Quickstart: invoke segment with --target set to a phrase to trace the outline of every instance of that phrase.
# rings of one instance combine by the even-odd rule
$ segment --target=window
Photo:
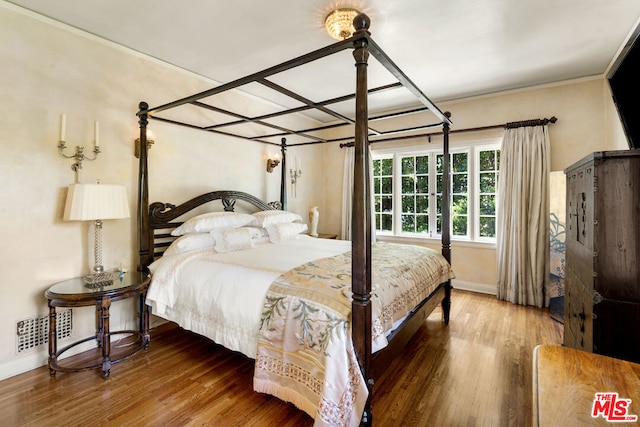
[[[401,211],[401,226],[402,232],[417,233],[429,233],[429,221],[429,156],[409,156],[407,157],[401,157],[401,190],[402,194]]]
[[[393,205],[393,158],[379,159],[374,161],[373,174],[374,181],[372,194],[374,194],[375,208],[376,230],[381,231],[392,231]]]
[[[442,183],[444,167],[444,157],[436,150],[414,152],[374,153],[374,188],[376,229],[381,234],[410,237],[438,237],[442,231]],[[456,147],[451,149],[450,159],[451,177],[450,183],[451,195],[451,226],[452,238],[460,240],[477,241],[495,241],[496,231],[496,201],[500,151],[497,141],[490,145],[478,146]]]
[[[500,151],[496,149],[479,150],[479,165],[478,170],[479,180],[478,203],[479,208],[478,222],[479,238],[496,238],[496,211],[498,180],[498,175],[500,156]]]

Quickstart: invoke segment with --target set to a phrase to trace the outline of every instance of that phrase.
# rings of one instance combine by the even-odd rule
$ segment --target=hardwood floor
[[[110,379],[104,381],[97,371],[58,374],[52,379],[45,366],[0,382],[0,426],[121,426],[160,425],[173,426],[271,426],[311,426],[314,420],[288,403],[252,391],[253,360],[224,349],[205,339],[171,325],[165,325],[153,330],[150,349],[112,367]],[[453,290],[451,323],[445,327],[442,323],[440,309],[433,313],[382,379],[375,386],[373,404],[374,426],[529,426],[531,422],[532,398],[532,353],[537,344],[562,343],[562,326],[550,318],[548,310],[518,306],[498,300],[492,296]]]

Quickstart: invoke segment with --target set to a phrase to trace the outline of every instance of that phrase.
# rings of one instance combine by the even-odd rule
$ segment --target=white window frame
[[[386,158],[393,158],[393,221],[392,232],[376,231],[377,235],[384,238],[388,237],[392,240],[427,240],[440,241],[441,235],[436,233],[436,195],[434,186],[436,185],[436,163],[437,155],[442,154],[442,144],[430,144],[426,147],[422,146],[377,149],[372,145],[372,158],[376,160]],[[403,232],[401,220],[402,210],[402,182],[401,157],[410,156],[424,156],[429,155],[429,207],[430,211],[429,226],[430,232],[428,236],[417,233],[411,233]],[[493,247],[496,243],[496,238],[479,237],[480,182],[479,177],[480,151],[491,150],[500,150],[501,137],[487,139],[468,141],[450,146],[450,156],[455,153],[468,152],[467,186],[468,194],[468,217],[467,236],[451,235],[451,241],[466,242],[472,244],[488,244]],[[498,213],[496,204],[496,218]]]
[[[476,182],[474,188],[474,203],[477,208],[473,218],[474,226],[477,231],[474,241],[479,242],[496,243],[496,237],[482,237],[479,235],[480,231],[480,179],[479,181],[480,173],[480,151],[489,151],[500,150],[500,144],[497,145],[495,144],[481,144],[475,145],[474,167],[477,172],[473,175]],[[495,226],[497,230],[498,204],[498,196],[497,181],[496,184],[496,214],[495,212],[496,222]],[[498,180],[499,178],[499,171],[498,173]]]

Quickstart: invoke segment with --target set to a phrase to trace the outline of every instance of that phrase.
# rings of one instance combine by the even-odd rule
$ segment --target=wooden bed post
[[[153,259],[153,255],[150,250],[152,246],[150,239],[149,232],[150,228],[149,223],[149,204],[148,181],[148,148],[147,144],[148,104],[145,102],[140,102],[138,115],[139,119],[140,134],[139,139],[139,161],[138,202],[137,223],[138,259],[137,270],[146,272],[149,265]]]
[[[356,74],[355,148],[352,220],[352,338],[357,358],[369,392],[369,396],[361,420],[361,425],[372,425],[371,405],[371,397],[373,386],[371,371],[372,341],[371,278],[371,234],[372,226],[369,160],[367,78],[367,70],[369,53],[367,37],[362,37],[354,41],[353,55],[355,60]],[[353,37],[365,36],[370,24],[369,18],[364,14],[360,14],[354,20],[355,33]]]
[[[443,173],[442,196],[442,255],[451,265],[451,247],[450,243],[451,223],[450,186],[449,180],[451,176],[449,154],[449,136],[450,126],[447,122],[443,122]],[[444,320],[445,324],[449,324],[451,301],[451,280],[448,280],[445,285],[445,296],[442,302]],[[451,118],[451,113],[447,111],[443,114],[448,118]]]
[[[282,157],[281,166],[281,177],[280,198],[281,206],[282,210],[286,210],[287,208],[286,173],[287,172],[286,165],[286,152],[287,148],[286,143],[286,138],[283,137],[281,140],[281,153]]]

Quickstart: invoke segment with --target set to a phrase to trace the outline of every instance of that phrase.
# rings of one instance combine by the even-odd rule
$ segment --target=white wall
[[[132,216],[125,220],[105,221],[103,237],[103,266],[116,269],[120,264],[133,270],[136,265],[136,223],[137,160],[133,155],[133,142],[139,132],[136,115],[139,101],[143,100],[154,106],[213,87],[212,82],[0,1],[0,118],[0,142],[2,149],[0,160],[0,268],[0,379],[47,363],[47,346],[16,355],[16,323],[20,320],[48,314],[44,291],[55,282],[88,273],[94,261],[88,249],[93,245],[90,224],[61,221],[66,189],[75,179],[70,160],[64,159],[57,152],[61,113],[67,113],[66,146],[85,145],[87,152],[92,150],[94,120],[99,120],[102,153],[96,161],[84,163],[79,181],[124,184],[127,188]],[[223,189],[246,191],[268,201],[279,200],[279,166],[272,175],[266,172],[266,160],[270,153],[277,153],[279,148],[239,139],[227,138],[158,122],[150,121],[155,143],[150,151],[150,200],[180,203],[202,192]],[[299,156],[305,168],[298,199],[290,196],[289,208],[306,217],[310,205],[322,203],[313,193],[314,174],[322,169],[315,159],[321,150],[317,148],[298,148],[289,151]],[[61,345],[94,334],[93,307],[74,309],[74,332],[72,338],[61,342]],[[132,326],[131,301],[119,301],[112,308],[112,329]],[[233,101],[252,105],[244,95],[231,95]]]

